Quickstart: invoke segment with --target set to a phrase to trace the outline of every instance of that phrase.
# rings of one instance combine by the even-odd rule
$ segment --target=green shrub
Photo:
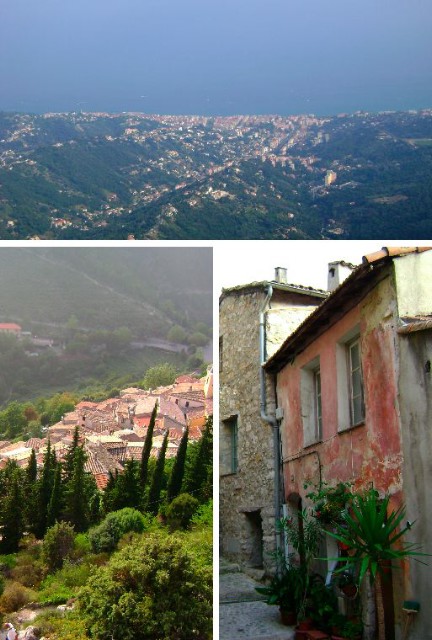
[[[193,516],[196,512],[199,506],[199,501],[189,494],[183,493],[173,499],[173,500],[168,507],[166,513],[167,523],[171,531],[179,529],[187,529],[190,525]]]
[[[212,621],[212,565],[202,565],[188,551],[188,541],[186,536],[168,536],[152,533],[142,537],[139,544],[130,545],[113,556],[107,566],[98,570],[90,579],[79,595],[79,611],[92,638],[99,640],[105,640],[112,637],[124,640],[173,640],[204,640],[211,637]]]
[[[43,540],[42,553],[43,560],[46,564],[50,572],[54,571],[62,567],[64,561],[71,556],[74,548],[75,530],[69,523],[63,522],[59,522],[48,529]]]
[[[88,534],[89,541],[93,552],[98,553],[105,551],[113,551],[116,547],[121,537],[125,534],[131,532],[141,533],[148,524],[148,520],[137,510],[130,508],[125,508],[121,510],[109,513],[100,525],[90,530]]]
[[[91,551],[91,547],[89,539],[87,534],[83,533],[80,533],[75,536],[74,543],[74,549],[73,554],[74,558],[82,558],[86,556]]]
[[[11,570],[10,575],[13,580],[20,583],[26,587],[37,588],[42,578],[42,567],[37,563],[29,563],[25,564],[20,562],[21,563]]]
[[[15,567],[17,561],[16,558],[17,558],[16,554],[4,554],[0,555],[0,572],[7,574],[9,570]]]
[[[39,630],[40,637],[48,637],[52,640],[88,640],[85,630],[83,621],[73,612],[65,614],[57,611],[46,611],[39,614],[36,618],[33,623]]]
[[[209,500],[209,502],[202,504],[192,518],[192,524],[200,526],[204,525],[205,526],[212,526],[213,522],[213,500]]]
[[[3,593],[0,598],[0,613],[10,613],[18,610],[27,604],[35,598],[34,592],[17,582],[11,582],[6,584]]]
[[[38,603],[45,605],[57,605],[66,603],[68,600],[74,596],[74,591],[64,583],[61,577],[56,574],[47,576],[42,583],[37,595]]]

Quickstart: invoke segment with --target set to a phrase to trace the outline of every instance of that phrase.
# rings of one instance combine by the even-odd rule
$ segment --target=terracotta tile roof
[[[180,392],[172,392],[169,397],[169,399],[174,399],[173,401],[175,402],[175,399],[182,399],[189,401],[196,402],[200,402],[204,403],[205,397],[203,388],[196,390],[192,390]]]
[[[64,415],[62,421],[64,425],[77,424],[79,424],[80,420],[80,413],[76,411],[71,411],[73,412],[69,412]]]
[[[20,441],[16,443],[11,443],[1,448],[1,454],[7,454],[16,450],[22,449],[26,449],[26,442],[24,441]]]
[[[78,411],[84,409],[90,409],[97,408],[98,404],[98,403],[87,401],[82,401],[76,405],[75,410]]]
[[[220,298],[220,302],[222,302],[224,298],[230,295],[238,295],[249,291],[260,290],[266,290],[270,284],[274,290],[283,291],[290,293],[298,293],[308,295],[315,297],[324,298],[328,296],[328,292],[323,290],[312,287],[294,284],[282,284],[275,281],[255,281],[250,283],[222,289],[222,292]]]
[[[123,430],[119,430],[114,432],[112,435],[124,441],[133,442],[137,442],[142,440],[138,434],[134,430],[130,429],[125,429]]]
[[[371,264],[389,258],[401,257],[402,256],[413,253],[420,253],[431,250],[432,247],[424,247],[419,246],[415,247],[384,247],[380,250],[376,252],[363,256],[362,260],[364,264]]]
[[[419,316],[407,318],[402,318],[403,325],[397,329],[399,334],[410,334],[414,332],[432,330],[432,315],[430,316]]]
[[[191,426],[189,429],[189,440],[194,441],[201,439],[202,435],[202,430],[200,427],[196,426]]]
[[[151,415],[152,412],[156,403],[160,404],[160,395],[150,395],[145,397],[140,397],[135,407],[135,416]]]
[[[31,438],[25,443],[28,448],[37,450],[46,443],[46,439],[35,438]]]
[[[189,375],[182,375],[176,378],[174,386],[177,384],[183,384],[187,383],[190,384],[194,384],[199,383],[199,379]]]
[[[292,358],[294,353],[299,353],[313,340],[324,332],[331,322],[336,320],[343,305],[354,306],[363,295],[365,290],[375,282],[383,268],[397,258],[402,258],[409,254],[420,253],[430,251],[432,247],[385,247],[381,250],[363,257],[362,262],[306,319],[287,338],[279,348],[268,360],[264,365],[267,371],[276,372],[283,366],[287,358]]]
[[[17,331],[21,332],[22,328],[21,326],[15,323],[0,323],[0,331]]]
[[[125,396],[135,396],[143,393],[143,389],[131,387],[132,388],[128,388],[121,390],[120,394],[122,398],[125,398]]]
[[[104,473],[96,473],[94,474],[93,474],[96,484],[97,487],[99,491],[103,491],[106,487],[108,483],[109,477],[109,475]]]
[[[85,449],[88,457],[86,463],[86,470],[94,475],[100,473],[104,473],[108,475],[109,471],[114,473],[116,470],[121,471],[124,469],[117,459],[113,456],[99,443],[94,443],[86,442]]]

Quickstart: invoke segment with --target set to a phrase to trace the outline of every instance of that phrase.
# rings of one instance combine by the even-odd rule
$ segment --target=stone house
[[[278,269],[275,281],[258,282],[223,290],[220,300],[220,489],[220,533],[221,553],[243,565],[270,571],[273,563],[271,554],[276,548],[275,520],[279,517],[278,457],[279,445],[274,413],[274,389],[270,379],[262,373],[261,363],[278,348],[289,330],[294,330],[326,296],[326,292],[286,283],[286,270]]]
[[[432,251],[428,248],[393,248],[363,258],[363,262],[286,340],[265,364],[266,374],[274,376],[282,447],[282,463],[286,509],[292,513],[309,505],[307,495],[311,485],[318,487],[325,483],[334,486],[340,481],[353,483],[354,489],[374,487],[380,495],[391,494],[391,509],[406,504],[408,522],[417,521],[411,540],[421,544],[425,552],[432,552],[430,533],[432,529],[432,495],[430,491],[432,450],[430,426],[432,422],[432,290],[429,283],[432,277]],[[385,598],[387,638],[401,637],[404,624],[403,601],[419,600],[421,608],[409,636],[414,640],[432,640],[427,608],[432,587],[430,568],[415,562],[403,564],[401,571],[393,571],[386,582]],[[334,540],[328,537],[322,554],[334,558],[338,553]]]

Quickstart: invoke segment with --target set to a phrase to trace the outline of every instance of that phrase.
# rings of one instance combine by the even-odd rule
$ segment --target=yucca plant
[[[344,566],[335,572],[346,570],[347,566],[353,565],[358,571],[360,585],[365,577],[369,576],[371,583],[375,585],[378,629],[378,640],[385,640],[385,629],[382,584],[382,575],[394,561],[399,561],[406,558],[430,555],[420,552],[419,544],[402,541],[403,536],[410,530],[411,525],[402,526],[402,522],[406,520],[406,511],[404,506],[389,512],[390,495],[380,499],[377,490],[371,489],[363,495],[355,494],[350,506],[350,510],[343,513],[341,523],[336,525],[336,531],[327,533],[348,547],[349,554],[344,560]]]

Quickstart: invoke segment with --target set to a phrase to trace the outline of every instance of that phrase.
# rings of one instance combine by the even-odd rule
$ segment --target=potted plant
[[[307,608],[314,625],[318,630],[330,632],[334,616],[337,611],[337,598],[332,587],[326,585],[323,578],[317,574],[311,576],[308,596],[307,601]]]
[[[350,569],[345,569],[340,573],[336,573],[336,584],[343,594],[349,598],[355,598],[358,593],[358,588],[353,571]]]
[[[349,546],[350,553],[344,559],[346,568],[352,567],[359,572],[358,582],[360,586],[364,578],[368,575],[371,585],[375,586],[376,606],[378,629],[378,640],[385,640],[385,622],[382,586],[382,575],[393,562],[407,558],[429,555],[419,551],[419,545],[401,540],[411,527],[401,525],[406,519],[406,509],[402,506],[395,510],[389,509],[390,495],[380,499],[377,490],[371,489],[363,495],[355,495],[350,506],[350,511],[344,513],[342,524],[336,526],[336,532],[328,534]],[[340,573],[345,569],[341,568]]]
[[[315,503],[314,512],[315,516],[323,528],[326,528],[334,526],[342,521],[342,515],[352,497],[349,483],[339,482],[335,487],[328,487],[326,483],[322,483],[317,490],[310,492],[307,496]]]
[[[300,631],[311,628],[312,622],[308,605],[308,597],[310,593],[310,575],[312,563],[317,555],[322,534],[321,527],[317,520],[308,513],[306,509],[297,513],[297,517],[284,518],[279,522],[279,526],[285,533],[290,544],[297,553],[300,563],[299,570],[301,578],[299,582],[301,593],[297,614],[298,623],[298,627]]]
[[[288,625],[296,625],[297,615],[303,593],[303,573],[300,568],[290,565],[282,569],[279,575],[274,576],[268,586],[256,587],[256,591],[261,594],[266,596],[266,603],[270,605],[278,605],[280,610],[282,623]]]
[[[342,615],[343,620],[337,627],[336,633],[332,633],[331,640],[361,640],[363,627],[361,622],[354,621],[347,619]]]

